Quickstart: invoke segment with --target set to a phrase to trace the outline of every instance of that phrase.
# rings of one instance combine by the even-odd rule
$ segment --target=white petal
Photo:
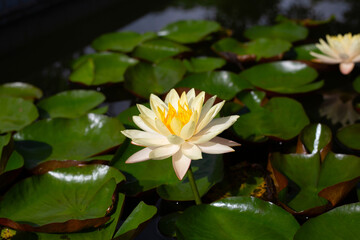
[[[158,147],[170,144],[170,143],[167,138],[163,137],[159,138],[154,138],[150,137],[146,138],[132,138],[133,144],[141,146],[152,147]]]
[[[133,120],[136,125],[141,129],[147,132],[157,132],[152,128],[151,124],[149,127],[148,123],[147,123],[139,116],[133,116]]]
[[[153,94],[151,94],[150,97],[150,104],[152,111],[156,114],[157,118],[161,119],[161,118],[160,114],[158,110],[159,108],[163,111],[164,111],[168,109],[166,104],[157,96]]]
[[[137,104],[137,107],[140,113],[152,119],[155,119],[156,117],[155,113],[150,109],[143,105],[139,104]]]
[[[192,137],[195,131],[195,127],[196,127],[195,121],[190,121],[181,129],[180,136],[182,139],[186,140]]]
[[[187,96],[185,92],[184,91],[181,95],[180,100],[180,105],[183,106],[186,104],[188,105]]]
[[[354,62],[360,62],[360,55],[358,55],[351,60]]]
[[[202,154],[200,148],[196,145],[188,142],[184,142],[181,146],[181,152],[187,157],[193,160],[202,159]]]
[[[177,118],[173,118],[171,122],[170,121],[170,126],[172,130],[175,134],[179,136],[182,128],[182,124],[180,120]]]
[[[163,136],[167,136],[171,135],[171,134],[170,130],[166,127],[164,123],[158,119],[155,119],[155,124],[156,128],[160,134],[165,135]]]
[[[179,96],[175,89],[171,89],[169,93],[167,95],[165,99],[165,104],[168,105],[170,103],[176,110],[177,112],[178,106]]]
[[[341,73],[345,75],[349,74],[353,69],[355,65],[354,63],[342,63],[339,65],[340,71]]]
[[[197,111],[196,112],[200,113],[202,109],[202,106],[204,102],[205,96],[205,92],[200,92],[202,93],[199,93],[191,103],[191,105],[189,105],[189,107],[193,112]]]
[[[310,52],[310,56],[311,55],[318,58],[317,60],[319,60],[321,62],[331,64],[336,64],[342,61],[340,59],[336,59],[320,54],[314,52]]]
[[[181,145],[183,142],[184,144],[184,139],[181,138],[181,137],[174,135],[170,135],[168,136],[167,137],[168,141],[172,144]]]
[[[182,154],[181,150],[180,152],[179,150],[172,158],[173,167],[177,177],[178,177],[179,180],[182,180],[189,168],[191,163],[191,159]]]
[[[187,97],[188,105],[191,106],[192,102],[195,97],[195,91],[193,87],[192,89],[187,92]]]
[[[238,146],[242,145],[238,143],[231,140],[226,139],[221,137],[213,137],[215,138],[211,139],[211,142],[217,143],[228,146],[232,147],[233,146]]]
[[[197,144],[203,143],[208,141],[215,137],[217,135],[224,131],[224,130],[228,128],[235,123],[239,116],[237,115],[233,115],[226,117],[213,119],[204,129],[189,139],[189,143],[190,142]]]
[[[210,154],[221,154],[235,151],[231,147],[217,143],[209,141],[210,142],[207,142],[200,144],[197,145],[200,149],[202,152]]]
[[[199,122],[200,121],[204,118],[207,113],[212,107],[215,101],[217,96],[215,95],[213,96],[209,99],[208,99],[204,105],[203,105],[201,114],[199,118]]]
[[[125,130],[121,131],[122,134],[131,139],[138,138],[165,138],[165,137],[158,133],[154,132],[145,132],[145,131],[130,129],[132,130]]]
[[[126,160],[125,163],[133,163],[145,161],[150,159],[149,154],[152,150],[151,148],[145,148],[135,153]]]
[[[162,146],[154,149],[154,150],[150,152],[150,155],[149,155],[151,159],[159,160],[167,158],[173,155],[178,151],[179,151],[180,147],[179,145],[170,144],[168,145]]]
[[[203,118],[204,119],[199,119],[199,121],[195,131],[195,135],[196,134],[201,131],[204,127],[206,127],[209,123],[219,112],[223,106],[225,102],[226,101],[223,101],[215,105],[207,112]]]

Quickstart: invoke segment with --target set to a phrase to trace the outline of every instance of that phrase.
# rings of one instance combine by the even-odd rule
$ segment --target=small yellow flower
[[[127,159],[126,163],[132,163],[145,161],[150,159],[159,160],[172,156],[173,167],[178,178],[182,179],[190,166],[191,160],[202,159],[202,152],[210,154],[220,154],[234,151],[230,146],[239,146],[238,143],[222,138],[216,136],[235,123],[239,116],[235,115],[227,117],[214,118],[223,106],[225,101],[223,101],[213,106],[216,96],[211,97],[204,105],[205,92],[202,92],[196,96],[193,88],[188,93],[182,92],[181,98],[173,88],[166,97],[165,102],[155,95],[151,94],[150,99],[150,103],[151,109],[139,104],[137,106],[140,116],[133,116],[133,121],[142,130],[127,130],[121,131],[124,135],[132,139],[133,144],[147,147],[132,155]]]
[[[16,235],[16,231],[8,228],[3,228],[1,231],[1,238],[4,239],[10,239]]]
[[[316,46],[323,54],[316,53],[314,52],[310,52],[311,55],[317,58],[315,61],[320,62],[331,64],[340,64],[340,69],[341,73],[345,74],[349,74],[353,69],[356,62],[360,62],[360,34],[353,35],[349,33],[343,36],[339,34],[338,36],[326,36],[327,42],[320,38],[320,44],[316,44]]]

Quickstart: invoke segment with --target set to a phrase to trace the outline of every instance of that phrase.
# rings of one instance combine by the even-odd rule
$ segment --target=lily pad
[[[193,88],[204,91],[212,95],[216,95],[220,98],[225,100],[229,100],[233,98],[239,92],[245,89],[250,89],[254,87],[248,82],[234,73],[226,71],[220,71],[218,72],[209,72],[193,74],[187,77],[181,81],[175,86],[176,88],[180,87]]]
[[[18,131],[30,124],[38,118],[38,112],[36,108],[32,103],[21,98],[7,97],[0,97],[0,104],[1,108],[0,115],[0,134],[13,131]]]
[[[233,126],[233,128],[238,136],[245,140],[252,141],[262,141],[268,137],[287,140],[291,139],[298,135],[305,126],[309,124],[309,120],[301,104],[293,99],[282,97],[276,97],[269,100],[267,104],[260,108],[251,110],[250,113],[241,115],[241,116]]]
[[[158,209],[154,206],[148,205],[141,201],[137,206],[126,219],[122,225],[120,227],[114,236],[114,238],[118,238],[118,237],[123,240],[133,239],[136,235],[142,228],[146,222],[147,222],[156,214],[157,210]]]
[[[109,220],[104,227],[95,229],[89,231],[88,229],[83,232],[73,233],[54,234],[38,233],[37,236],[37,240],[65,240],[63,239],[70,240],[97,240],[102,239],[107,240],[112,238],[116,229],[119,218],[120,220],[120,215],[122,211],[123,205],[125,199],[125,195],[119,192],[118,197],[117,204],[115,212],[111,215]],[[30,238],[25,238],[30,240]],[[16,240],[16,238],[12,239]]]
[[[159,60],[175,56],[181,53],[191,51],[191,49],[189,48],[169,40],[163,39],[153,39],[140,44],[140,45],[136,47],[132,54],[132,56],[138,58],[146,60],[153,62],[158,62]]]
[[[73,71],[69,78],[73,82],[75,82],[90,86],[95,85],[99,85],[109,83],[113,83],[122,82],[124,79],[124,73],[127,68],[134,65],[138,63],[137,59],[129,58],[127,55],[115,53],[96,53],[83,56],[76,60],[72,65]]]
[[[26,167],[30,168],[34,167],[38,164],[47,160],[84,160],[90,157],[103,152],[117,146],[123,142],[125,137],[119,132],[125,128],[117,119],[95,114],[89,114],[80,118],[72,119],[57,118],[53,119],[47,119],[38,121],[19,132],[14,135],[15,143],[17,150],[24,156],[26,163]]]
[[[330,201],[334,205],[347,193],[343,187],[341,192],[339,189],[328,189],[331,187],[336,185],[339,187],[341,183],[348,182],[360,177],[359,168],[360,170],[360,158],[352,155],[336,154],[329,152],[322,163],[321,162],[319,153],[311,154],[286,154],[274,153],[272,154],[271,163],[272,167],[278,171],[286,177],[290,183],[288,187],[282,190],[288,193],[280,193],[280,201],[284,203],[293,209],[298,212],[325,205]]]
[[[15,151],[10,155],[10,157],[7,162],[5,169],[2,171],[0,171],[0,174],[4,174],[4,173],[12,171],[20,168],[23,167],[24,163],[24,159],[23,158],[20,154]]]
[[[187,59],[183,60],[183,62],[188,71],[191,72],[195,73],[211,71],[222,67],[226,64],[226,61],[224,59],[212,57],[199,57],[197,58],[192,58],[188,60]]]
[[[177,229],[177,236],[179,240],[210,240],[220,239],[235,240],[240,239],[287,240],[292,240],[299,227],[299,225],[293,216],[281,208],[269,202],[266,202],[256,198],[244,197],[233,197],[214,202],[209,205],[199,205],[188,208],[178,219],[176,223]]]
[[[357,239],[360,235],[359,223],[360,221],[360,203],[353,203],[338,207],[315,218],[309,220],[299,229],[295,235],[294,240],[301,240],[305,239],[312,240],[325,240],[332,239],[336,240],[347,239]]]
[[[30,84],[21,82],[13,82],[11,83],[7,83],[0,85],[0,96],[15,97],[22,98],[26,100],[30,100],[39,99],[43,96],[42,90]]]
[[[150,39],[156,37],[156,33],[149,32],[144,34],[140,34],[135,32],[127,31],[123,31],[125,32],[117,32],[104,34],[97,38],[92,42],[92,46],[95,50],[100,51],[117,51],[121,52],[128,53],[134,50],[135,47],[142,42]]]
[[[303,45],[295,47],[294,50],[296,54],[295,60],[303,60],[310,61],[316,58],[309,54],[312,52],[321,53],[319,49],[317,48],[315,44],[305,44],[307,45]]]
[[[287,94],[302,93],[312,91],[318,89],[322,87],[325,81],[312,82],[318,77],[317,71],[303,63],[291,61],[280,61],[278,62],[274,62],[257,65],[240,73],[240,76],[244,79],[248,81],[255,86],[262,89],[273,92]]]
[[[144,98],[148,98],[151,93],[156,94],[161,94],[165,93],[175,86],[174,85],[180,81],[184,75],[186,71],[185,67],[180,60],[170,59],[166,59],[161,61],[156,64],[140,63],[135,66],[129,68],[125,75],[125,87],[131,92],[135,93],[135,94]]]
[[[59,117],[66,118],[74,118],[82,116],[105,100],[105,97],[102,93],[90,90],[72,90],[59,93],[43,100],[38,103],[37,106],[46,112],[46,115],[51,118],[55,118]]]
[[[360,76],[359,76],[354,80],[353,85],[354,90],[358,92],[359,94],[360,92]]]
[[[280,39],[272,39],[262,38],[256,39],[252,41],[244,43],[241,43],[236,40],[232,38],[225,38],[215,43],[212,47],[215,51],[227,58],[228,53],[237,55],[235,56],[239,61],[258,60],[262,58],[269,58],[278,56],[283,53],[287,51],[291,48],[291,43],[287,41]]]
[[[54,170],[42,175],[33,176],[22,181],[17,184],[8,191],[0,202],[0,223],[5,218],[18,223],[25,223],[33,227],[37,227],[53,223],[62,223],[71,220],[83,220],[100,218],[105,216],[108,208],[112,205],[112,198],[117,184],[125,179],[123,175],[115,169],[104,165],[89,165],[87,166],[66,168]],[[53,229],[54,232],[62,231],[59,229]]]
[[[337,132],[337,137],[341,143],[345,145],[347,147],[352,148],[350,149],[360,150],[360,123],[358,123],[356,124],[350,125],[345,127],[341,129]]]
[[[171,160],[170,158],[162,160],[150,160],[142,162],[129,164],[125,163],[125,162],[132,154],[144,148],[138,146],[132,145],[129,140],[126,140],[119,149],[112,162],[113,167],[119,169],[126,177],[127,181],[120,186],[120,191],[126,192],[126,195],[135,195],[142,192],[155,188],[163,184],[168,184],[180,182],[177,178],[173,169]]]
[[[221,181],[223,177],[223,161],[221,155],[217,155],[203,154],[203,159],[192,161],[191,165],[196,183],[200,196],[202,196],[206,194],[212,186]],[[186,176],[183,180],[176,183],[170,184],[166,184],[162,185],[157,188],[157,192],[161,198],[168,200],[177,201],[188,201],[195,200],[188,177]]]
[[[212,33],[220,30],[221,26],[216,22],[212,21],[200,20],[182,20],[177,22],[172,23],[163,28],[158,34],[158,35],[180,43],[185,43],[185,44],[198,42],[202,40],[207,36]]]
[[[0,173],[1,173],[5,166],[5,165],[2,160],[3,160],[2,157],[2,152],[4,147],[9,143],[11,138],[11,134],[10,133],[6,133],[8,134],[0,135]]]
[[[326,146],[331,142],[332,137],[332,133],[330,128],[323,124],[311,124],[306,127],[303,130],[300,136],[301,141],[304,145],[306,149],[309,153],[314,153],[319,152]]]
[[[308,34],[308,30],[304,27],[292,22],[284,22],[273,26],[255,26],[248,29],[244,31],[244,36],[252,40],[254,39],[263,38],[275,39],[277,38],[292,42],[302,40],[306,38]]]

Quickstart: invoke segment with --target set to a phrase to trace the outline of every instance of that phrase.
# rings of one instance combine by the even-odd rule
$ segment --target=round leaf
[[[251,39],[266,38],[273,39],[278,38],[292,42],[304,39],[306,38],[308,34],[308,30],[304,27],[292,22],[285,22],[272,26],[255,26],[246,30],[244,34],[247,38]]]
[[[38,88],[30,84],[21,82],[13,82],[11,83],[7,83],[0,85],[0,96],[17,97],[22,98],[26,100],[30,100],[39,99],[41,98],[43,94],[41,90]]]
[[[296,60],[305,60],[310,61],[316,58],[309,54],[312,52],[321,53],[319,49],[317,48],[315,44],[305,44],[307,45],[303,45],[295,47],[294,50],[296,54]]]
[[[194,43],[200,41],[205,38],[209,34],[220,30],[221,26],[216,22],[212,21],[198,20],[184,20],[172,23],[163,28],[158,34],[159,36],[163,36],[168,39],[187,44],[188,43]]]
[[[350,125],[345,127],[341,129],[337,132],[337,137],[341,143],[345,145],[347,147],[352,148],[350,149],[360,150],[360,123],[358,123],[356,124]]]
[[[249,113],[242,115],[233,126],[234,129],[237,135],[246,140],[253,141],[263,140],[265,136],[288,140],[298,135],[305,126],[309,124],[309,120],[301,104],[293,99],[281,97],[276,97],[269,100],[269,101],[264,107],[253,110]]]
[[[226,57],[223,53],[233,53],[237,55],[237,59],[241,61],[250,60],[259,60],[262,58],[269,58],[277,56],[287,51],[291,48],[291,43],[287,41],[280,39],[272,39],[262,38],[256,39],[250,42],[245,43],[241,43],[236,40],[232,38],[225,38],[215,43],[212,47],[215,51]]]
[[[146,60],[153,62],[158,62],[159,60],[178,55],[179,54],[183,52],[190,51],[191,49],[189,48],[169,40],[163,39],[154,39],[145,42],[141,44],[137,47],[136,48],[132,54],[132,56],[138,58]]]
[[[332,240],[358,239],[360,235],[360,230],[359,226],[360,218],[360,203],[354,203],[352,204],[344,205],[336,208],[315,218],[309,220],[299,229],[295,235],[294,240],[323,240],[334,239]]]
[[[321,150],[331,142],[332,137],[332,133],[330,128],[325,125],[321,124],[310,124],[310,125],[304,128],[300,136],[302,142],[310,153],[315,153]]]
[[[24,100],[20,98],[8,97],[0,97],[0,104],[1,108],[0,115],[0,134],[6,132],[17,131],[23,128],[31,123],[37,119],[38,115],[37,109],[31,102]]]
[[[105,100],[105,96],[101,93],[95,91],[89,90],[72,90],[68,91],[62,92],[50,97],[43,100],[36,105],[43,110],[46,111],[46,115],[52,118],[62,117],[65,118],[75,118],[83,115],[93,108],[100,104]]]
[[[108,33],[101,36],[97,38],[92,42],[92,46],[95,50],[100,51],[118,51],[127,53],[133,51],[133,50],[136,46],[142,42],[152,38],[156,37],[156,33],[149,32],[144,34],[140,34],[135,32],[126,31],[124,32],[120,32]]]
[[[273,204],[256,198],[244,197],[232,197],[215,202],[209,205],[201,205],[188,208],[178,219],[176,223],[177,229],[177,236],[179,240],[216,240],[220,239],[235,240],[241,239],[286,240],[292,240],[295,233],[298,229],[299,225],[292,215],[281,208]]]
[[[147,98],[149,97],[151,93],[156,94],[162,94],[168,91],[173,88],[175,84],[179,82],[185,74],[186,70],[184,66],[180,60],[170,59],[166,59],[156,64],[140,63],[135,66],[129,68],[125,75],[125,87],[130,91],[142,97]]]
[[[107,83],[113,83],[122,82],[124,79],[124,73],[126,69],[130,66],[135,65],[138,61],[127,56],[123,54],[113,53],[96,53],[83,56],[76,60],[72,65],[73,71],[69,78],[71,81],[79,83],[90,86],[91,85],[99,85]]]
[[[287,94],[309,92],[320,88],[325,83],[322,81],[312,83],[318,76],[317,71],[303,63],[291,61],[280,61],[278,62],[274,62],[257,65],[240,73],[240,76],[248,81],[255,86],[266,90],[274,92]]]
[[[27,167],[31,168],[35,166],[39,163],[48,160],[84,160],[92,156],[103,152],[117,146],[123,142],[125,138],[120,132],[124,128],[120,122],[116,119],[107,117],[102,115],[89,114],[80,118],[74,119],[65,119],[61,118],[42,120],[31,125],[14,135],[16,141],[16,147],[20,153],[24,156]]]
[[[224,59],[212,57],[200,57],[196,58],[192,58],[188,60],[185,59],[183,62],[185,66],[189,72],[194,72],[194,73],[211,71],[216,69],[220,68],[226,64],[226,62]]]
[[[197,89],[202,90],[212,95],[216,95],[222,99],[229,100],[233,98],[237,93],[244,89],[252,88],[252,85],[242,78],[235,74],[231,72],[225,71],[220,71],[218,72],[211,72],[199,73],[191,75],[187,77],[181,81],[176,85],[176,88],[180,87],[193,88]]]
[[[200,196],[202,196],[208,192],[211,187],[222,180],[223,176],[223,161],[221,155],[215,155],[203,154],[203,159],[196,161],[192,161],[191,165],[196,183]],[[195,200],[194,195],[192,191],[188,177],[186,177],[181,181],[176,182],[178,183],[169,184],[165,184],[158,187],[157,191],[160,197],[167,200],[178,201],[188,201]]]
[[[42,175],[37,175],[18,183],[7,192],[0,203],[0,218],[7,218],[17,222],[27,223],[33,226],[40,226],[52,223],[58,223],[65,222],[72,219],[83,220],[104,217],[108,208],[112,205],[112,197],[117,184],[126,178],[116,169],[102,165],[88,165],[88,166],[65,168],[52,171]]]

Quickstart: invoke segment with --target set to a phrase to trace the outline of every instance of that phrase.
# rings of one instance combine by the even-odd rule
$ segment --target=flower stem
[[[195,181],[194,176],[192,170],[190,165],[190,167],[187,172],[187,173],[189,180],[194,196],[196,205],[198,205],[202,204],[202,203],[198,189]]]

